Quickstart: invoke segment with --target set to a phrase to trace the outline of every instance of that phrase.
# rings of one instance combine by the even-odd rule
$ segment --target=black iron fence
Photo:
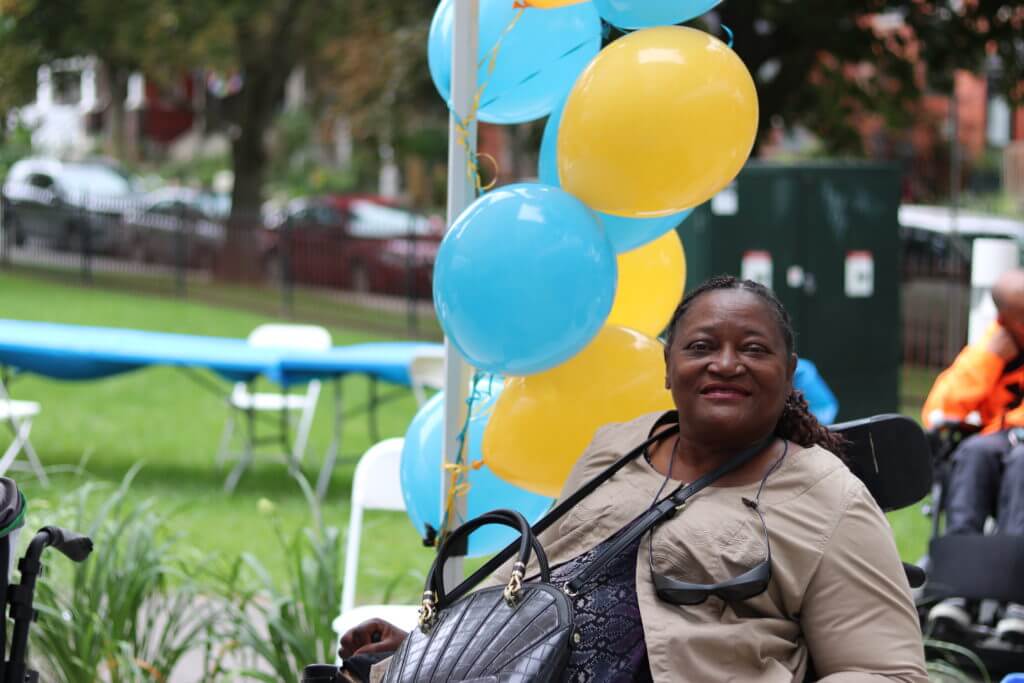
[[[364,221],[354,229],[313,206],[284,219],[270,220],[260,215],[232,221],[210,218],[179,202],[163,206],[83,197],[58,202],[44,191],[23,194],[19,201],[0,200],[0,267],[35,275],[91,285],[181,297],[248,309],[270,316],[345,326],[407,338],[440,339],[431,299],[433,262],[439,242],[438,231],[425,231],[421,223],[378,230]],[[901,334],[904,364],[936,368],[947,366],[966,342],[970,293],[970,246],[967,241],[927,231],[904,228],[901,241]]]
[[[949,364],[967,342],[971,261],[970,244],[964,239],[923,230],[902,228],[901,314],[903,355],[903,364],[942,369]]]
[[[49,190],[29,190],[0,201],[0,267],[28,274],[105,287],[182,297],[244,308],[272,316],[357,328],[393,336],[429,339],[440,338],[431,300],[433,262],[440,236],[422,229],[422,223],[410,224],[408,231],[391,223],[378,229],[364,221],[354,229],[343,222],[318,221],[310,212],[271,222],[260,216],[227,219],[211,218],[180,202],[150,205],[139,202],[82,197],[56,199]]]

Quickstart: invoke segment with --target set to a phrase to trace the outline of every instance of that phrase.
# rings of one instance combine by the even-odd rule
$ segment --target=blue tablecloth
[[[352,373],[362,373],[390,382],[406,386],[411,385],[409,366],[414,356],[425,351],[439,352],[443,347],[439,344],[416,342],[374,342],[335,347],[328,351],[320,352],[288,351],[280,354],[277,363],[277,377],[271,377],[277,382],[287,384],[306,381],[310,379]]]
[[[0,319],[0,363],[27,372],[64,380],[88,380],[125,372],[149,365],[165,365],[209,369],[232,381],[246,381],[262,375],[279,384],[288,385],[318,378],[360,373],[402,385],[410,385],[408,366],[415,354],[426,346],[439,349],[440,345],[415,342],[378,342],[336,347],[321,352],[289,349],[253,348],[244,339],[152,332],[128,329]]]

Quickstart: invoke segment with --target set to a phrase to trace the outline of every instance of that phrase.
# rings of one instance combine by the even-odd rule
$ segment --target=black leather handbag
[[[419,626],[410,633],[392,659],[384,683],[429,683],[442,681],[456,683],[542,683],[560,680],[568,659],[574,631],[571,598],[551,583],[547,557],[525,518],[514,510],[495,510],[473,519],[454,530],[442,545],[428,575],[421,609]],[[520,532],[518,556],[506,585],[479,590],[454,601],[444,593],[442,575],[443,564],[472,531],[490,523],[511,526]],[[540,566],[540,580],[524,582],[524,573],[533,550]]]

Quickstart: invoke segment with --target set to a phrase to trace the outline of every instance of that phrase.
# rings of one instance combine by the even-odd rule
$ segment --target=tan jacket
[[[766,593],[732,607],[714,596],[699,606],[682,607],[663,602],[654,593],[647,558],[649,537],[642,542],[637,560],[637,591],[652,675],[656,683],[725,681],[802,682],[810,655],[818,676],[830,683],[882,681],[927,682],[919,622],[888,522],[861,482],[833,455],[818,447],[803,450],[791,443],[785,461],[768,479],[761,500],[772,548],[772,581]],[[706,488],[692,498],[684,511],[655,529],[653,551],[657,568],[678,579],[704,583],[729,580],[765,558],[763,534],[757,514],[742,504],[741,496],[756,496],[757,484],[746,486]],[[599,544],[647,508],[664,479],[640,456],[591,494],[540,537],[553,567]],[[572,471],[563,490],[563,498],[647,438],[660,413],[601,428]],[[507,581],[507,568],[495,572],[496,581]]]

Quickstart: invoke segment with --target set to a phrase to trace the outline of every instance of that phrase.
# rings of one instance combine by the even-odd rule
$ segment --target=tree
[[[7,130],[6,122],[9,112],[31,100],[36,88],[36,72],[41,59],[37,50],[23,48],[18,42],[16,36],[18,25],[13,17],[0,14],[0,144],[4,143]]]
[[[1024,103],[1024,4],[1008,2],[1004,0],[964,0],[958,3],[907,2],[906,21],[921,41],[921,58],[928,66],[931,83],[939,90],[946,92],[952,89],[952,74],[957,68],[986,73],[993,88],[1015,104]]]
[[[159,22],[156,16],[157,4],[138,0],[0,0],[0,27],[0,52],[0,83],[11,81],[17,85],[7,107],[23,104],[31,99],[39,66],[60,58],[94,55],[99,59],[109,91],[106,135],[107,151],[114,156],[124,157],[128,148],[124,126],[124,107],[130,75],[145,63],[154,62],[174,51],[165,40],[144,40],[143,36]]]
[[[228,220],[228,259],[220,269],[226,276],[246,279],[258,275],[257,242],[251,236],[252,230],[259,225],[268,158],[265,136],[282,104],[286,80],[295,68],[315,56],[329,37],[345,34],[345,3],[341,0],[231,0],[213,3],[202,0],[154,0],[152,12],[167,29],[165,36],[169,44],[182,46],[173,61],[161,63],[148,60],[143,64],[148,74],[159,74],[171,65],[172,73],[188,68],[211,69],[239,77],[240,87],[222,100],[223,115],[228,123],[234,179],[231,214]]]
[[[344,39],[330,41],[310,68],[317,76],[315,84],[323,111],[332,116],[342,116],[349,120],[355,137],[372,149],[380,148],[394,153],[400,162],[415,157],[425,162],[425,166],[446,162],[446,140],[447,111],[431,80],[427,64],[426,49],[429,26],[436,3],[422,0],[352,0],[350,26]]]
[[[721,24],[732,30],[735,36],[734,48],[755,77],[761,110],[758,141],[764,143],[766,130],[781,121],[789,126],[801,124],[817,134],[829,154],[862,154],[860,135],[854,126],[859,115],[868,112],[880,113],[897,126],[908,124],[909,113],[919,94],[912,61],[901,50],[902,34],[888,39],[878,33],[868,17],[884,8],[880,0],[806,0],[802,2],[739,0],[728,0],[716,8]],[[898,45],[887,45],[886,40],[895,41]]]
[[[232,232],[248,229],[259,216],[266,163],[265,134],[281,102],[286,79],[295,67],[318,52],[329,37],[345,34],[345,3],[341,0],[232,0],[216,3],[199,0],[7,0],[0,5],[0,33],[5,39],[2,50],[17,57],[0,68],[2,82],[17,82],[20,86],[10,104],[28,100],[28,81],[34,82],[37,66],[57,57],[93,54],[99,58],[110,73],[112,129],[119,129],[129,74],[140,69],[152,78],[177,79],[190,67],[215,68],[240,75],[242,86],[223,103],[231,126],[232,158],[235,180],[231,221]],[[117,153],[124,153],[119,133],[111,132]],[[254,244],[250,238],[238,243]]]
[[[855,124],[865,114],[882,116],[891,128],[905,128],[914,120],[921,95],[926,85],[944,82],[956,67],[979,71],[997,54],[1000,67],[995,85],[1012,98],[1024,98],[1021,82],[1024,57],[1024,6],[1003,0],[964,0],[958,4],[926,0],[725,0],[710,16],[696,22],[724,38],[724,25],[734,33],[734,47],[756,79],[761,109],[759,141],[764,141],[764,132],[780,117],[787,125],[802,124],[819,135],[827,153],[862,154],[862,141]]]

